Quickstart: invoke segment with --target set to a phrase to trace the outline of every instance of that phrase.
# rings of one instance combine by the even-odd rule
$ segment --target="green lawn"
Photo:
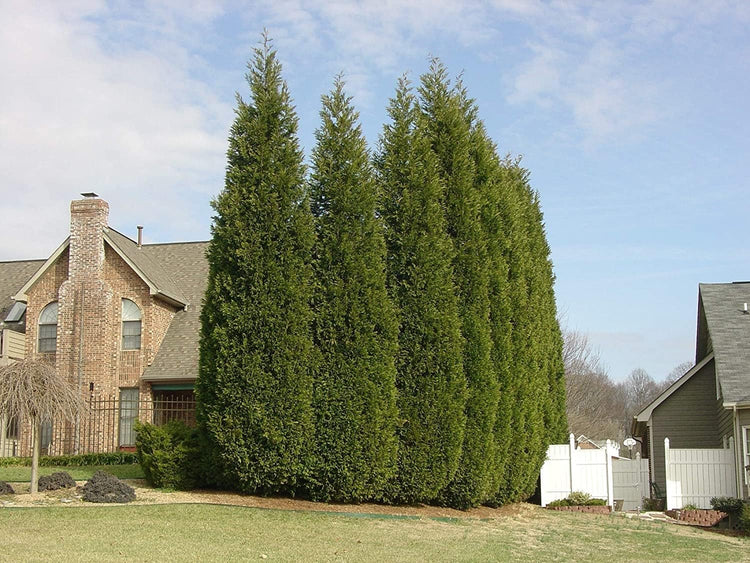
[[[103,470],[116,476],[123,479],[141,479],[145,477],[139,464],[131,464],[129,465],[85,466],[66,466],[62,467],[50,466],[39,467],[39,472],[40,476],[62,471],[66,471],[76,480],[87,480],[98,470]],[[0,467],[0,481],[12,482],[26,482],[30,481],[31,475],[31,467],[27,466],[9,466],[7,467]]]
[[[474,519],[443,520],[282,511],[215,505],[147,505],[143,506],[20,508],[0,508],[0,535],[3,539],[0,559],[7,560],[199,560],[372,561],[507,561],[577,561],[735,561],[750,560],[750,538],[729,538],[709,532],[681,526],[628,520],[620,516],[597,516],[534,510],[518,516],[481,521]]]

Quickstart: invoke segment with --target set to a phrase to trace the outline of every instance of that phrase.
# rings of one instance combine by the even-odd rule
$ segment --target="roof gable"
[[[113,229],[107,227],[103,234],[103,239],[128,265],[147,285],[151,294],[179,307],[186,307],[189,303],[187,297],[171,277],[157,261],[153,260],[147,252],[142,252],[142,247],[138,247],[137,243]],[[16,293],[13,298],[20,301],[27,301],[27,292],[38,280],[59,258],[70,245],[69,236],[37,270]]]

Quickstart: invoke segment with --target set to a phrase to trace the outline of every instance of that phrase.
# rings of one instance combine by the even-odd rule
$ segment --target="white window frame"
[[[135,446],[135,436],[134,425],[139,416],[139,388],[120,388],[119,399],[118,426],[118,445],[121,447],[131,447]]]
[[[143,323],[142,319],[143,315],[141,309],[135,301],[127,298],[122,298],[121,303],[121,321],[120,325],[121,331],[120,345],[122,351],[129,351],[140,350],[142,346],[142,341]],[[138,323],[139,332],[138,335],[138,346],[134,347],[126,347],[125,341],[126,337],[124,333],[125,323],[135,323]],[[126,301],[132,304],[134,308],[130,308],[132,313],[137,308],[137,316],[132,314],[126,314]],[[134,335],[127,335],[132,337]]]
[[[741,427],[741,431],[743,447],[742,467],[744,476],[744,480],[746,485],[750,484],[750,469],[748,468],[750,465],[750,426],[746,425]]]
[[[45,354],[51,354],[56,353],[56,344],[59,310],[59,305],[57,301],[52,301],[45,306],[41,311],[37,323],[37,336],[36,341],[37,352]],[[55,345],[53,349],[49,350],[40,350],[42,326],[46,327],[51,326],[55,326]],[[54,324],[44,319],[45,323],[42,318],[49,315],[44,314],[49,310],[54,306],[55,312],[55,322]],[[45,341],[52,339],[49,337],[45,337]]]

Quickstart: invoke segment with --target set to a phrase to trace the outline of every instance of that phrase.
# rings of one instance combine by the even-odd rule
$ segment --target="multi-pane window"
[[[122,350],[136,350],[141,348],[141,310],[134,302],[128,299],[122,299]]]
[[[52,302],[45,307],[41,312],[39,317],[38,348],[38,353],[50,353],[56,351],[57,322],[58,314],[58,302]]]
[[[119,446],[134,446],[136,434],[134,428],[134,424],[138,417],[139,395],[139,390],[136,388],[120,389],[119,430]]]

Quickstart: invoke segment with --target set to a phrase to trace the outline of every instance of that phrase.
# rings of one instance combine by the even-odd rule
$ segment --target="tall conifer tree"
[[[314,240],[314,226],[305,189],[303,158],[296,135],[297,119],[275,52],[266,36],[261,48],[257,48],[247,76],[251,94],[249,104],[237,97],[236,117],[230,133],[225,188],[213,202],[215,214],[208,254],[209,278],[201,319],[200,371],[197,384],[198,418],[214,462],[218,464],[214,478],[226,486],[246,491],[292,491],[304,471],[312,438],[312,377],[309,369],[312,346],[310,331],[311,262],[310,255]]]
[[[429,140],[418,125],[419,113],[406,79],[402,77],[388,110],[392,122],[385,126],[377,159],[379,178],[384,194],[382,212],[386,224],[387,264],[389,290],[400,312],[399,351],[397,365],[398,406],[400,411],[398,474],[390,489],[391,498],[404,502],[424,502],[433,499],[452,479],[458,466],[465,422],[465,381],[462,368],[462,340],[452,272],[453,243],[446,232],[446,223],[441,203],[443,188]]]
[[[460,83],[456,89],[451,88],[445,68],[439,61],[433,60],[429,73],[423,76],[419,90],[425,130],[437,159],[441,178],[445,186],[443,199],[448,231],[454,242],[454,281],[458,295],[462,334],[464,338],[463,361],[464,373],[467,381],[466,426],[459,468],[450,485],[442,491],[439,499],[441,503],[460,508],[474,506],[486,499],[490,483],[494,446],[493,432],[498,403],[498,383],[491,359],[492,343],[491,339],[487,245],[481,223],[482,194],[475,182],[475,169],[473,160],[470,129],[472,118],[465,113],[472,107]]]
[[[511,189],[507,189],[503,167],[497,153],[497,148],[486,132],[484,125],[479,119],[472,123],[471,140],[471,151],[475,169],[475,184],[482,195],[481,222],[487,245],[488,287],[492,349],[491,359],[498,386],[498,400],[493,435],[492,459],[490,460],[489,481],[485,502],[492,504],[503,504],[498,494],[503,484],[508,468],[515,461],[508,456],[511,440],[517,439],[511,420],[511,415],[518,383],[514,362],[512,339],[511,305],[512,293],[508,262],[511,249],[518,244],[516,224],[517,205]]]
[[[386,291],[385,250],[382,221],[376,216],[377,188],[365,141],[358,123],[358,116],[344,92],[342,79],[337,78],[332,92],[322,98],[321,125],[316,132],[317,143],[313,152],[311,187],[312,208],[317,220],[317,241],[315,247],[314,341],[321,356],[314,382],[314,409],[317,420],[312,491],[317,498],[347,502],[378,498],[396,470],[397,441],[395,431],[397,418],[395,376],[395,358],[398,341],[398,327],[395,312]]]

